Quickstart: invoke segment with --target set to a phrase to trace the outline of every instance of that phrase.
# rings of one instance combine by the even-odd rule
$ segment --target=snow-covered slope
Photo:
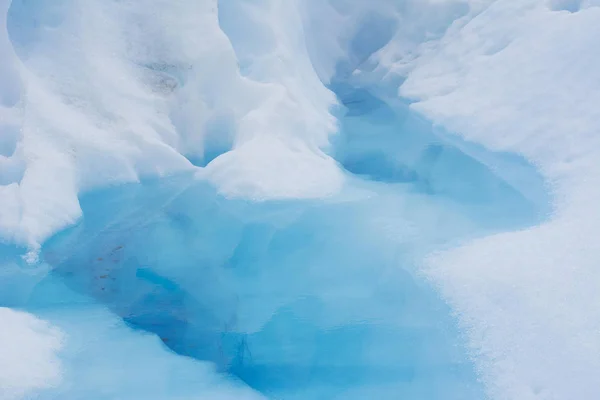
[[[598,293],[600,248],[597,243],[600,215],[598,206],[600,177],[600,54],[597,50],[600,24],[600,3],[587,1],[558,1],[550,2],[497,0],[479,12],[456,22],[440,42],[429,48],[413,63],[399,94],[415,99],[414,109],[466,139],[496,150],[522,154],[539,167],[555,197],[555,212],[547,223],[526,230],[487,237],[452,251],[432,256],[429,272],[441,288],[467,328],[473,349],[494,399],[593,399],[600,394],[600,313],[594,305],[600,301]],[[380,53],[382,58],[393,59],[394,43]]]

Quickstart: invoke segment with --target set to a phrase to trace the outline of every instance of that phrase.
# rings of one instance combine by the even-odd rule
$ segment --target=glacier
[[[600,26],[600,3],[595,0],[180,0],[58,0],[0,0],[0,391],[1,399],[230,399],[485,399],[592,399],[600,396],[600,313],[592,306],[598,298],[597,190],[600,62],[596,44]]]

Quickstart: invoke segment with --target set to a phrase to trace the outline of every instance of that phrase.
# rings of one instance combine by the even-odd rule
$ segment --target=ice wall
[[[3,61],[0,67],[0,192],[3,205],[0,209],[0,228],[6,237],[13,231],[17,229],[18,219],[18,190],[16,182],[22,178],[24,166],[19,154],[20,150],[17,145],[20,137],[21,114],[16,104],[20,101],[22,88],[17,57],[14,53],[6,30],[6,14],[10,5],[10,0],[3,0],[0,4],[0,47],[0,56]]]
[[[220,157],[208,166],[205,172],[211,181],[220,187],[221,193],[259,199],[323,197],[335,194],[342,187],[343,177],[335,162],[323,152],[329,145],[329,135],[336,131],[335,119],[329,112],[329,108],[335,104],[335,96],[323,86],[314,70],[306,48],[303,23],[299,11],[303,1],[295,0],[286,2],[241,0],[237,2],[218,1],[220,26],[230,39],[239,62],[242,75],[256,82],[260,82],[266,89],[266,94],[257,107],[241,119],[233,151]]]
[[[352,1],[308,2],[245,1],[225,2],[210,1],[173,3],[157,0],[143,10],[129,2],[68,0],[53,2],[15,0],[7,15],[8,33],[2,36],[7,71],[3,75],[4,127],[1,181],[4,204],[0,235],[6,239],[34,248],[55,231],[76,221],[81,216],[77,195],[93,188],[201,167],[197,175],[216,184],[224,194],[259,199],[329,196],[339,190],[343,182],[342,172],[328,155],[329,137],[338,128],[329,111],[336,101],[334,95],[321,84],[349,77],[394,36],[404,38],[413,47],[429,37],[432,30],[438,37],[456,16],[466,13],[464,2],[397,3]]]
[[[336,192],[343,179],[335,163],[322,152],[336,123],[328,111],[335,97],[321,84],[306,53],[296,4],[236,2],[223,7],[223,25],[243,27],[226,29],[237,45],[235,50],[219,25],[216,1],[177,3],[157,0],[142,9],[129,2],[99,1],[24,2],[14,0],[7,17],[9,35],[3,34],[1,48],[8,61],[2,79],[4,135],[2,141],[2,197],[5,205],[0,223],[0,234],[6,239],[35,248],[52,233],[78,219],[81,214],[77,199],[79,192],[102,186],[196,168],[227,152],[199,174],[220,187],[223,193],[258,198],[319,197]],[[244,31],[259,25],[266,29],[262,37],[253,38]],[[26,83],[20,92],[18,76]]]
[[[371,1],[349,0],[303,1],[303,14],[307,47],[314,67],[323,82],[329,83],[333,80],[355,80],[361,72],[370,72],[363,76],[372,86],[381,85],[384,77],[392,78],[390,72],[398,75],[402,64],[407,63],[419,57],[422,48],[442,37],[448,28],[457,20],[480,9],[483,2],[460,0],[409,0],[397,1],[377,0]],[[374,58],[370,57],[383,48],[387,49]],[[390,86],[390,82],[385,81],[385,86]]]

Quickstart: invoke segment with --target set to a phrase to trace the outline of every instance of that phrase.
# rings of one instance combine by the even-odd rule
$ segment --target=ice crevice
[[[0,378],[0,398],[132,398],[365,399],[528,399],[595,398],[598,363],[598,314],[587,310],[585,298],[596,299],[595,246],[594,178],[583,174],[597,168],[597,114],[586,98],[593,98],[600,59],[591,51],[600,16],[595,1],[556,2],[493,0],[393,1],[318,0],[152,1],[144,8],[132,1],[78,0],[0,0],[8,25],[0,29],[0,107],[0,308],[0,318],[15,329],[4,332],[3,341],[37,349],[28,365],[13,354],[0,368],[17,365],[9,385]],[[560,61],[581,58],[575,67]]]

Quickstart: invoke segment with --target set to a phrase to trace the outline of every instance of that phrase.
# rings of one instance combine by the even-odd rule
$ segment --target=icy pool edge
[[[593,238],[597,236],[600,216],[595,205],[599,197],[597,128],[600,120],[592,105],[597,103],[597,90],[599,57],[593,49],[599,33],[600,10],[591,3],[574,13],[552,11],[540,2],[525,2],[495,1],[487,10],[447,35],[437,47],[416,62],[401,93],[417,100],[414,107],[435,122],[460,135],[466,140],[480,143],[491,149],[522,154],[536,165],[549,184],[548,188],[553,196],[553,213],[547,221],[528,229],[490,236],[450,251],[430,256],[426,270],[454,309],[469,337],[472,350],[491,398],[498,399],[594,398],[600,393],[600,384],[596,378],[600,372],[600,313],[590,306],[599,300],[593,284],[599,277],[594,264],[600,255]],[[503,43],[503,47],[495,48],[494,42]]]

